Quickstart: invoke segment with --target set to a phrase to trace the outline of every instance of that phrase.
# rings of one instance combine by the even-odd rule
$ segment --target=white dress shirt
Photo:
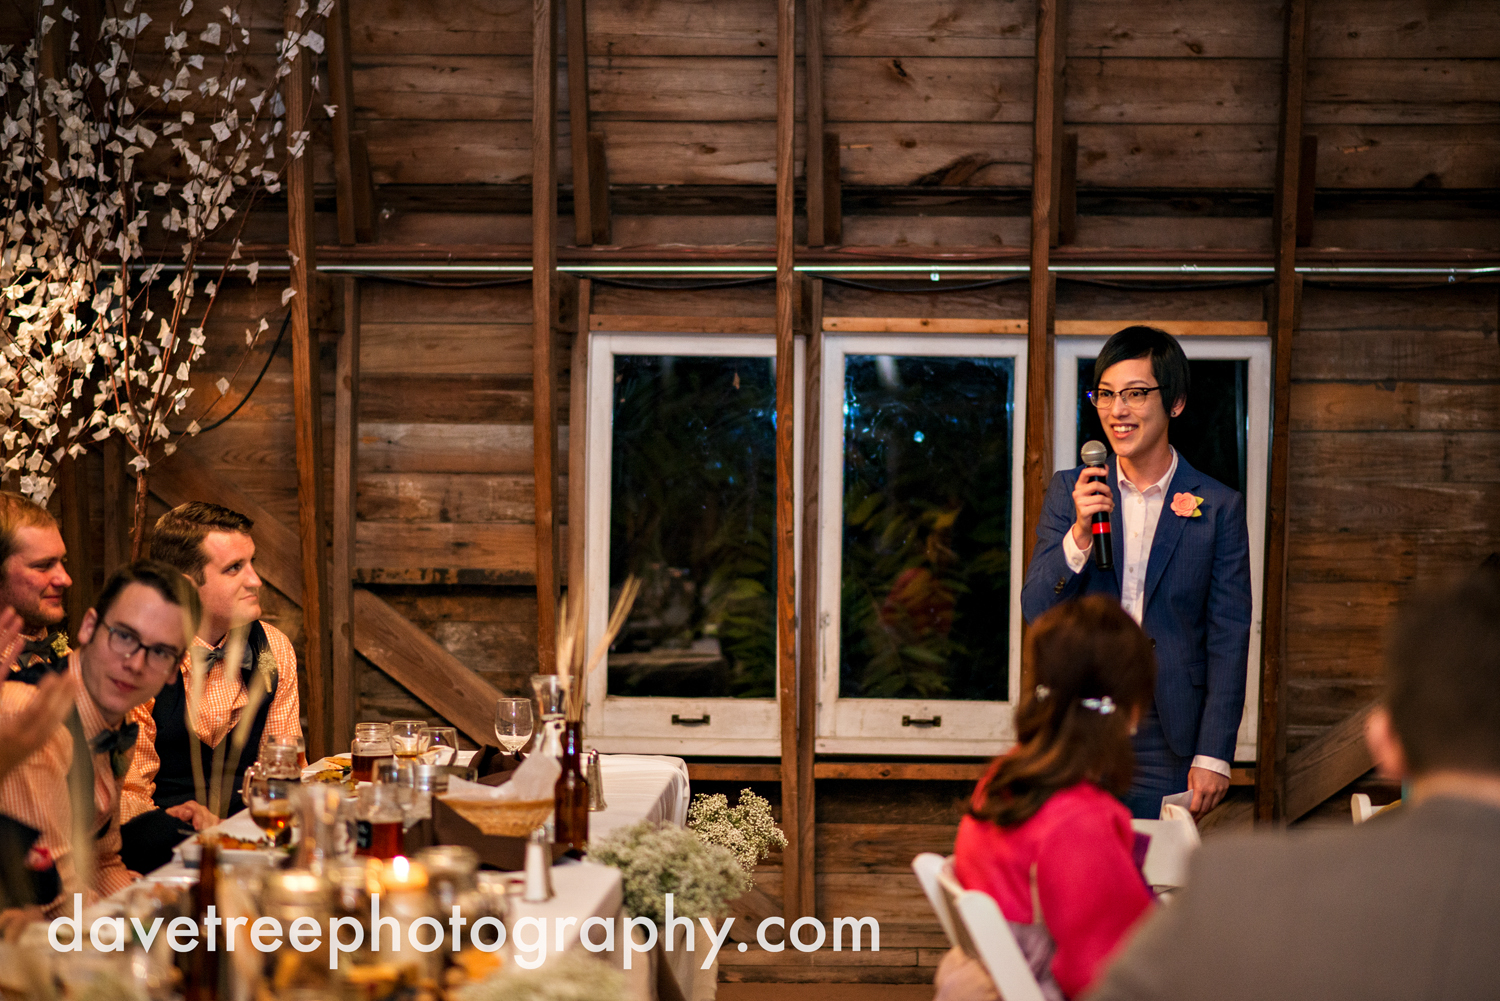
[[[1124,535],[1124,564],[1122,571],[1121,605],[1138,624],[1142,622],[1145,608],[1144,585],[1150,551],[1170,483],[1178,467],[1178,452],[1171,448],[1172,460],[1164,476],[1142,490],[1120,472],[1118,478],[1121,498],[1120,527]],[[1070,530],[1064,535],[1063,548],[1068,567],[1076,574],[1082,570],[1092,549],[1092,538],[1088,549],[1079,549]],[[1230,763],[1207,755],[1196,755],[1190,766],[1204,768],[1228,777],[1231,773]]]

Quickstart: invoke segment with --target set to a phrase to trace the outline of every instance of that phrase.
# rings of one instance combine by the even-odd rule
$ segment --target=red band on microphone
[[[1102,522],[1096,522],[1091,525],[1092,533],[1096,535],[1105,534],[1111,534],[1111,530],[1109,522],[1106,521]]]

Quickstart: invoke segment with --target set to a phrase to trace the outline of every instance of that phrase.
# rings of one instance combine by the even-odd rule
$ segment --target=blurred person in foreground
[[[1138,847],[1129,810],[1118,799],[1131,784],[1132,734],[1152,696],[1155,667],[1149,640],[1113,597],[1091,596],[1062,603],[1039,616],[1026,638],[1037,684],[1016,713],[1017,747],[994,762],[975,790],[968,815],[960,823],[953,860],[956,878],[968,890],[983,890],[996,900],[1046,996],[1054,1001],[1078,996],[1089,988],[1136,923],[1152,908],[1152,896],[1139,869],[1145,846]],[[944,966],[963,962],[956,949]]]
[[[55,868],[50,896],[43,892],[35,899],[49,915],[67,907],[73,893],[83,893],[87,902],[114,893],[136,879],[120,859],[119,784],[130,764],[137,728],[125,720],[132,709],[153,697],[181,656],[198,614],[197,595],[177,571],[158,563],[142,559],[113,573],[78,627],[78,648],[69,653],[66,670],[74,689],[73,709],[61,725],[53,724],[41,745],[0,780],[0,812],[41,832],[27,867],[43,876]],[[21,681],[17,671],[0,688],[0,720],[37,722],[51,713],[55,689],[43,686],[46,677]],[[75,814],[75,802],[88,811],[82,816]]]
[[[201,701],[193,707],[191,732],[186,711],[193,658],[184,655],[157,698],[136,708],[131,718],[140,725],[140,745],[123,791],[124,857],[131,868],[148,873],[169,861],[173,846],[194,832],[219,822],[207,804],[198,802],[191,756],[201,754],[204,778],[211,783],[215,750],[227,742],[225,758],[232,747],[232,735],[247,707],[255,703],[247,737],[237,760],[227,763],[234,776],[226,785],[225,816],[245,808],[241,794],[246,770],[257,760],[264,736],[302,741],[296,653],[287,635],[261,619],[260,580],[254,568],[253,522],[241,513],[207,502],[188,502],[170,510],[157,521],[151,539],[152,556],[180,572],[195,585],[204,612],[196,635],[190,639],[190,649],[200,651],[206,664]],[[244,648],[237,671],[226,663],[236,631],[243,636]]]
[[[1205,845],[1192,864],[1188,885],[1118,960],[1091,1001],[1276,998],[1280,1001],[1345,998],[1373,1001],[1431,997],[1454,1001],[1500,997],[1500,864],[1500,572],[1483,569],[1458,586],[1426,593],[1399,610],[1386,647],[1386,699],[1367,724],[1367,741],[1380,774],[1411,783],[1403,808],[1352,829],[1230,838]]]

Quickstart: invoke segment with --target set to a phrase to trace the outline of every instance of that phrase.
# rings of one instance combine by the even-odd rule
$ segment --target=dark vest
[[[191,758],[195,744],[201,756],[204,780],[211,787],[212,783],[214,748],[192,738],[187,725],[185,677],[177,670],[172,681],[157,695],[152,714],[157,727],[155,748],[160,761],[153,799],[158,808],[171,807],[193,800],[196,795]],[[278,686],[278,675],[263,626],[257,621],[250,626],[241,674],[247,693],[262,658],[269,661],[267,694],[261,703],[235,768],[225,816],[239,812],[245,805],[241,795],[246,770],[256,760],[269,711]],[[224,740],[231,741],[234,730],[232,726]]]

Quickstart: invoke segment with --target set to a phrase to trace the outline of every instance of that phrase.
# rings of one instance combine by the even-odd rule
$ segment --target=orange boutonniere
[[[1205,502],[1203,498],[1184,492],[1174,495],[1171,505],[1172,512],[1180,517],[1202,517],[1201,505]]]

